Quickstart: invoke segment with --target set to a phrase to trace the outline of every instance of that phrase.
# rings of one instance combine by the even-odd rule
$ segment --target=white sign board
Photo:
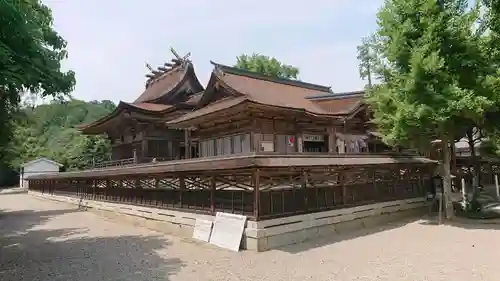
[[[210,243],[214,245],[234,251],[239,251],[239,249],[244,229],[246,220],[246,216],[217,212],[214,223],[212,234],[210,238]]]
[[[212,230],[212,228],[213,222],[208,220],[198,219],[196,219],[195,226],[193,233],[193,238],[199,240],[206,242],[209,242]]]

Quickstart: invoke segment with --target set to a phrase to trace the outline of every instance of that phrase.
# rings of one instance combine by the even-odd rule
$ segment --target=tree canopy
[[[14,134],[9,146],[13,156],[11,166],[18,167],[22,163],[41,157],[47,157],[65,165],[66,169],[82,169],[91,165],[93,160],[100,162],[108,160],[111,152],[109,141],[104,137],[83,135],[74,127],[89,123],[108,114],[116,107],[111,101],[96,101],[86,102],[73,99],[66,102],[55,101],[51,103],[37,106],[33,109],[27,108],[20,111],[13,128]]]
[[[75,85],[75,77],[73,71],[63,71],[61,67],[61,61],[67,57],[66,42],[53,28],[53,21],[51,10],[39,0],[26,0],[22,1],[12,0],[0,1],[0,133],[0,161],[4,161],[7,154],[6,145],[12,135],[12,116],[18,108],[21,94],[27,92],[43,96],[61,97],[70,93]]]
[[[293,66],[285,64],[277,60],[276,58],[255,53],[250,55],[243,54],[237,57],[237,61],[234,67],[271,76],[278,78],[293,79],[298,79],[299,69]]]
[[[475,28],[479,18],[479,7],[469,8],[467,1],[461,0],[438,1],[434,0],[386,0],[378,15],[378,28],[369,41],[369,47],[376,54],[369,56],[370,70],[381,82],[368,91],[367,101],[374,110],[374,120],[386,143],[413,146],[429,145],[432,139],[440,138],[443,144],[444,190],[448,217],[452,214],[450,195],[451,188],[449,144],[458,135],[471,123],[481,123],[487,111],[495,111],[498,104],[494,89],[498,81],[490,75],[487,58]],[[366,59],[360,66],[366,71]]]

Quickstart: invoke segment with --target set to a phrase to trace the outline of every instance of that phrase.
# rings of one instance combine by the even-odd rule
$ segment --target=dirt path
[[[235,253],[195,243],[126,224],[109,221],[88,212],[82,212],[69,205],[36,199],[26,194],[0,194],[0,281],[37,280],[45,281],[74,280],[86,281],[123,280],[139,281],[166,280],[301,280],[412,280],[468,280],[500,280],[500,225],[453,225],[437,226],[428,224],[423,220],[387,227],[368,235],[361,232],[350,235],[287,247],[262,253],[245,252]]]

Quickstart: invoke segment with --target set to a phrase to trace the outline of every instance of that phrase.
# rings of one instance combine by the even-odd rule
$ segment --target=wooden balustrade
[[[423,197],[432,183],[429,165],[410,164],[398,165],[389,166],[351,167],[305,167],[273,168],[267,167],[226,171],[190,173],[178,173],[127,175],[119,174],[104,177],[66,178],[60,176],[55,178],[29,179],[29,190],[94,200],[210,214],[220,211],[246,215],[253,220],[260,220],[292,215],[323,211],[365,204],[411,198]]]

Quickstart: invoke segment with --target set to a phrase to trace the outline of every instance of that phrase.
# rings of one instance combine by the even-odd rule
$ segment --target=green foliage
[[[254,53],[250,56],[243,54],[237,57],[237,62],[234,67],[258,73],[260,73],[268,76],[272,76],[278,78],[293,79],[297,79],[299,73],[299,69],[293,66],[284,64],[276,59],[266,56]]]
[[[0,133],[0,161],[5,161],[8,154],[6,145],[12,136],[12,117],[18,109],[21,94],[27,92],[44,96],[60,97],[69,94],[74,86],[75,80],[74,73],[70,71],[65,72],[61,70],[61,61],[67,57],[66,43],[52,27],[53,21],[50,9],[38,0],[2,0],[0,4]]]
[[[376,53],[367,60],[361,51],[360,56],[373,65],[373,71],[381,83],[368,89],[367,100],[374,112],[374,120],[385,142],[392,145],[398,144],[411,147],[422,148],[429,145],[433,139],[440,138],[443,145],[443,167],[442,172],[446,214],[449,219],[453,216],[453,208],[451,202],[451,159],[449,146],[453,144],[457,135],[463,136],[467,129],[485,123],[485,115],[489,112],[497,112],[500,105],[498,91],[500,85],[496,69],[490,66],[488,50],[485,46],[483,38],[477,27],[480,19],[480,4],[470,9],[468,0],[385,0],[384,4],[377,16],[378,30],[371,36],[370,47]]]
[[[500,1],[496,0],[483,0],[483,16],[479,30],[481,31],[481,44],[483,51],[487,56],[487,65],[489,68],[489,75],[484,81],[491,92],[500,93],[500,83],[498,82],[500,75]],[[500,115],[500,111],[496,110],[487,112],[485,117],[485,121],[482,127],[489,141],[488,145],[489,153],[494,152],[494,154],[500,155],[500,122],[498,122]],[[494,100],[498,105],[499,101],[498,98]]]
[[[74,127],[83,124],[89,123],[108,114],[116,107],[111,101],[99,101],[86,102],[74,99],[67,102],[54,102],[37,106],[33,109],[24,109],[18,117],[14,130],[14,136],[10,146],[13,157],[12,166],[17,168],[22,163],[43,156],[64,164],[67,169],[81,169],[92,164],[93,159],[97,162],[109,160],[111,151],[109,142],[105,137],[83,135]]]
[[[495,99],[485,82],[489,79],[483,66],[487,64],[482,48],[475,37],[474,26],[478,18],[478,9],[467,10],[467,1],[461,0],[436,1],[432,0],[387,0],[378,14],[379,30],[373,35],[377,61],[374,70],[382,83],[376,86],[368,93],[368,102],[374,108],[375,120],[386,142],[410,145],[417,143],[426,144],[433,138],[443,135],[453,136],[464,129],[468,120],[481,121],[486,111],[492,110],[495,106]]]

